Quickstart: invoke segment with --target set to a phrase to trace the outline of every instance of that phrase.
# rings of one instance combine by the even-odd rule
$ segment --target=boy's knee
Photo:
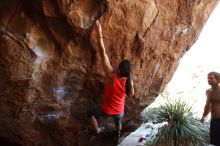
[[[89,117],[89,118],[93,116],[94,116],[94,114],[92,110],[90,108],[88,111],[87,109],[86,115],[87,113],[87,117]]]
[[[96,106],[88,110],[87,111],[87,115],[89,118],[93,116],[96,118],[100,118],[98,117],[102,116],[103,113],[102,112],[100,108],[100,106]]]

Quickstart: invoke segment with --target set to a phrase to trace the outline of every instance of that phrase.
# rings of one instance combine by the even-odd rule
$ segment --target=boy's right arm
[[[101,56],[102,61],[102,65],[105,73],[107,77],[112,77],[113,75],[114,70],[110,63],[110,62],[105,50],[105,46],[103,41],[103,37],[101,25],[100,24],[98,19],[96,22],[96,27],[99,37],[98,35],[99,43],[99,52]]]
[[[206,92],[207,99],[206,102],[204,109],[204,111],[202,117],[200,121],[203,122],[205,117],[207,116],[210,111],[211,104],[210,99],[210,94],[208,90]]]

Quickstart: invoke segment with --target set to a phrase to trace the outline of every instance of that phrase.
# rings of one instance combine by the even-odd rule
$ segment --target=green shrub
[[[152,121],[156,120],[157,118],[157,114],[159,110],[159,108],[148,108],[147,111],[146,115],[147,119],[147,120]]]
[[[186,146],[195,145],[203,143],[208,143],[209,136],[208,132],[208,128],[204,126],[197,120],[193,117],[193,113],[191,111],[191,107],[189,107],[186,103],[179,101],[173,101],[175,102],[168,101],[165,105],[161,105],[159,108],[156,113],[157,118],[159,122],[166,122],[166,124],[160,128],[153,141],[155,145],[161,144],[161,143],[166,146]]]

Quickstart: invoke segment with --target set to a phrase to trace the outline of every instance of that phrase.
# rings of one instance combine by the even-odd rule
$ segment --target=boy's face
[[[208,76],[207,80],[208,78],[208,83],[209,85],[213,85],[218,84],[218,80],[216,79],[214,75],[208,75]]]

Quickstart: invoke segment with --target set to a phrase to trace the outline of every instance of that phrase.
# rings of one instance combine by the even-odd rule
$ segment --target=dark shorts
[[[124,114],[125,113],[117,114],[107,114],[103,112],[100,105],[98,105],[94,107],[87,111],[87,113],[88,117],[95,116],[96,119],[99,119],[101,117],[113,117],[115,124],[116,127],[121,126],[121,120]]]
[[[215,118],[217,119],[212,118],[214,119],[211,119],[210,128],[210,144],[217,146],[220,146],[220,118]]]

